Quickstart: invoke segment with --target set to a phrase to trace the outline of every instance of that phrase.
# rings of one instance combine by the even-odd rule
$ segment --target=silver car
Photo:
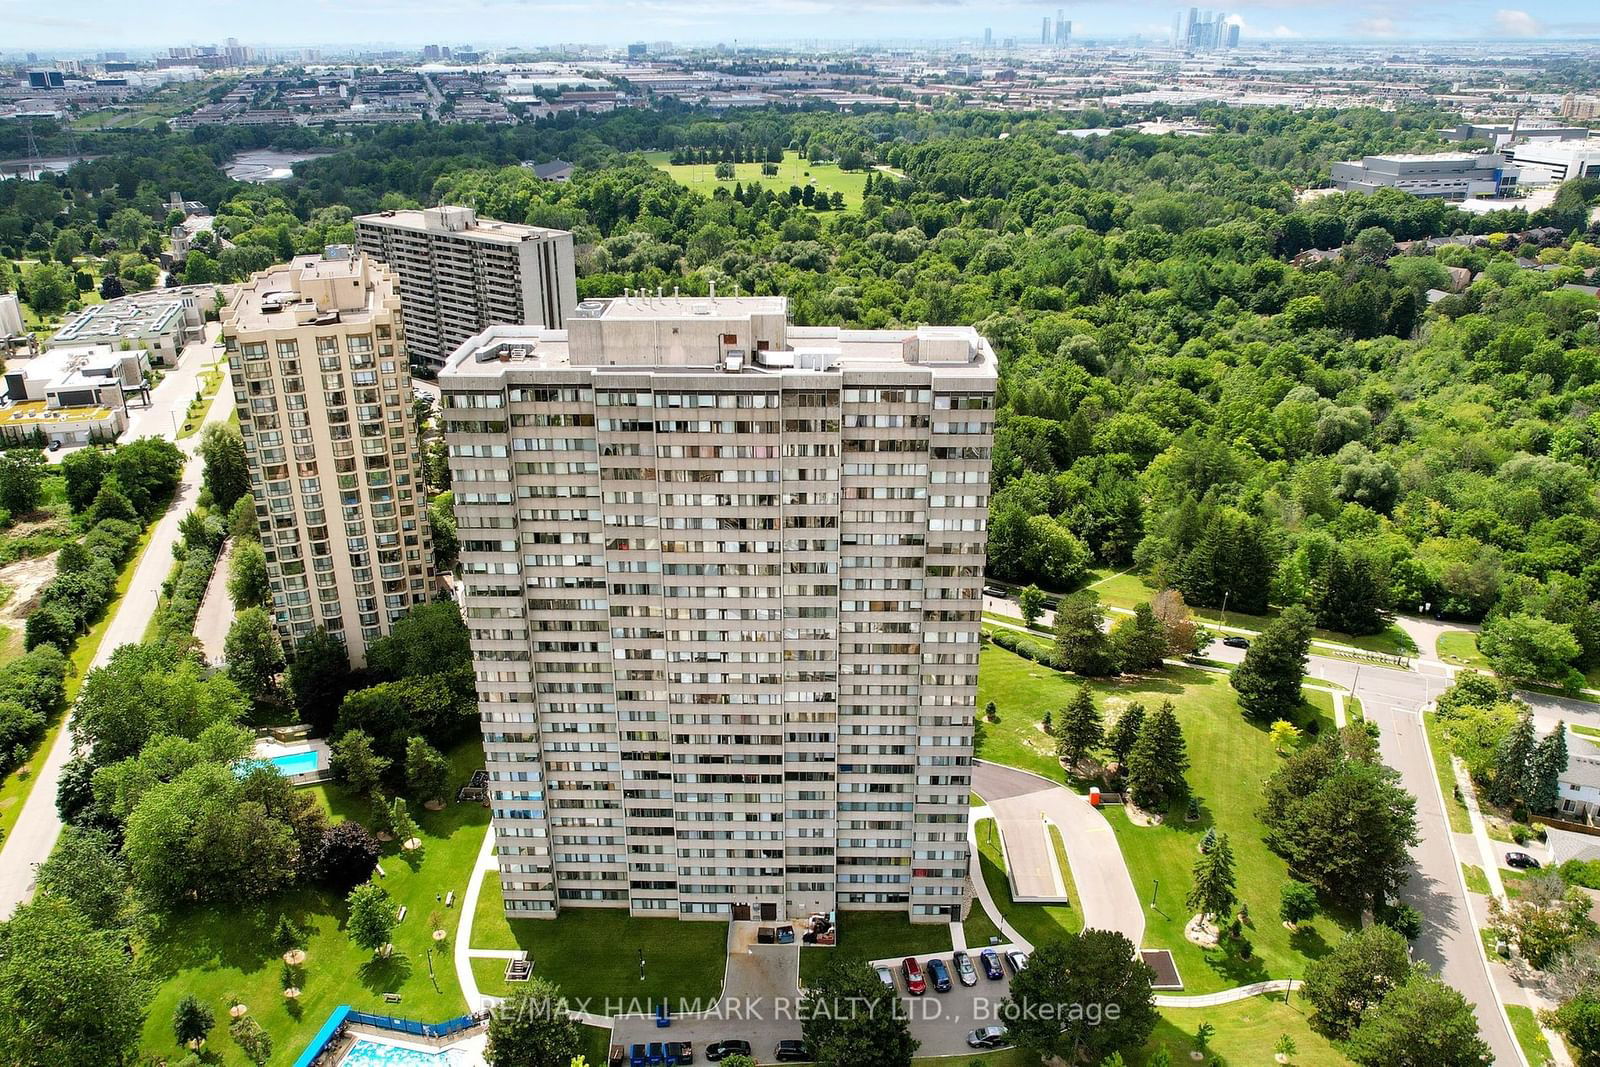
[[[882,983],[891,990],[896,990],[897,986],[892,970],[886,966],[878,965],[874,967],[875,972]]]
[[[1006,1033],[1003,1027],[996,1025],[991,1025],[986,1027],[969,1032],[967,1036],[967,1044],[973,1049],[997,1049],[1005,1046],[1007,1042]]]
[[[973,986],[977,984],[977,977],[976,970],[968,954],[964,951],[956,951],[953,957],[954,968],[961,984],[965,986]]]

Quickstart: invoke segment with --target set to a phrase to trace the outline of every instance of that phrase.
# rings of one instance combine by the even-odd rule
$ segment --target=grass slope
[[[806,161],[797,152],[787,151],[775,177],[763,176],[761,163],[735,164],[735,178],[719,181],[715,176],[715,164],[670,164],[671,152],[646,152],[646,157],[654,166],[665,171],[681,184],[709,196],[720,186],[731,191],[736,181],[747,188],[753,183],[761,185],[775,193],[785,193],[793,186],[813,185],[819,193],[831,194],[836,191],[843,194],[846,212],[858,211],[861,207],[867,171],[843,171],[835,163],[814,163]]]
[[[1083,925],[1080,902],[1064,856],[1058,853],[1070,901],[1069,905],[1047,905],[1015,902],[1003,856],[1001,841],[993,819],[982,819],[976,826],[980,864],[985,883],[1007,923],[1018,933],[1035,945],[1077,932]]]
[[[477,804],[451,804],[438,813],[412,806],[424,841],[423,857],[413,865],[400,857],[396,844],[387,845],[380,862],[387,875],[375,878],[409,914],[394,931],[395,956],[384,962],[352,944],[343,928],[347,912],[343,901],[317,889],[300,889],[262,903],[198,908],[174,914],[153,933],[142,952],[158,983],[144,1031],[143,1052],[151,1057],[178,1058],[170,1023],[178,999],[193,992],[210,1006],[220,1021],[208,1045],[208,1063],[244,1067],[247,1061],[225,1032],[230,998],[239,998],[270,1034],[275,1048],[270,1064],[291,1064],[335,1007],[341,1004],[432,1022],[461,1014],[466,1009],[450,957],[451,940],[436,945],[431,936],[433,912],[453,938],[457,914],[441,902],[449,891],[462,896],[488,821],[488,811]],[[279,914],[287,914],[307,935],[307,959],[297,983],[304,993],[293,1007],[282,997],[284,965],[271,937]],[[334,785],[312,787],[335,820],[366,817],[368,805]],[[473,768],[482,766],[482,745],[474,737],[451,751],[452,782],[464,781]],[[399,1004],[385,1004],[386,991],[400,994]]]
[[[1280,886],[1289,879],[1285,863],[1266,847],[1258,814],[1261,785],[1282,759],[1271,747],[1266,727],[1243,717],[1225,675],[1189,668],[1169,668],[1154,676],[1092,682],[1097,702],[1109,722],[1129,701],[1141,701],[1148,711],[1171,699],[1185,734],[1191,766],[1188,778],[1202,810],[1199,821],[1186,824],[1181,807],[1160,827],[1136,827],[1119,806],[1106,809],[1136,888],[1146,906],[1145,946],[1172,949],[1188,992],[1209,992],[1270,978],[1300,977],[1307,961],[1324,954],[1342,935],[1341,924],[1323,915],[1291,935],[1276,918]],[[1001,722],[980,725],[977,755],[1065,781],[1064,773],[1054,757],[1053,740],[1035,726],[1044,709],[1059,713],[1080,681],[990,645],[981,654],[978,702],[997,701]],[[1204,950],[1185,939],[1183,929],[1193,913],[1184,905],[1201,835],[1210,825],[1229,835],[1236,858],[1237,889],[1252,918],[1245,937],[1252,947],[1252,957],[1243,959],[1234,941],[1222,949]],[[1326,694],[1312,692],[1299,717],[1299,725],[1332,730],[1331,702]]]

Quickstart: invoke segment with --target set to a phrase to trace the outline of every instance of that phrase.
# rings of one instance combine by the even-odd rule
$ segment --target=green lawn
[[[795,152],[787,150],[776,176],[763,176],[761,163],[735,164],[735,178],[719,181],[715,176],[715,164],[697,164],[675,165],[670,163],[671,151],[658,151],[645,154],[650,163],[668,173],[681,184],[709,196],[719,186],[731,191],[736,181],[747,188],[753,183],[762,185],[775,193],[787,192],[792,186],[814,185],[819,193],[842,192],[846,211],[858,211],[861,206],[867,171],[843,171],[835,163],[810,163]]]
[[[1440,659],[1447,663],[1488,669],[1489,663],[1478,649],[1476,633],[1468,631],[1453,630],[1442,633],[1437,640],[1437,653]]]
[[[1153,598],[1156,591],[1137,574],[1099,570],[1093,572],[1089,585],[1105,605],[1130,609]],[[1313,644],[1332,643],[1390,655],[1412,656],[1418,653],[1415,644],[1398,626],[1391,624],[1381,633],[1369,635],[1353,635],[1320,629],[1313,630]],[[1253,615],[1231,610],[1225,616],[1218,610],[1190,605],[1195,617],[1206,622],[1257,631],[1261,630],[1278,615],[1277,609],[1272,609],[1265,615]]]
[[[994,921],[988,914],[981,901],[974,898],[967,918],[963,924],[963,931],[968,947],[981,948],[990,944],[991,937],[1003,937]]]
[[[802,947],[800,961],[800,973],[802,980],[821,971],[835,952],[864,960],[891,959],[915,955],[925,955],[950,952],[953,947],[948,923],[912,923],[904,911],[848,910],[839,912],[839,944],[835,947]]]
[[[1507,1004],[1506,1011],[1512,1030],[1531,1067],[1544,1067],[1553,1062],[1549,1045],[1542,1032],[1532,1009],[1521,1004]]]
[[[1147,914],[1146,946],[1172,949],[1188,992],[1209,992],[1269,978],[1299,977],[1307,961],[1321,955],[1343,935],[1339,924],[1324,915],[1291,935],[1276,918],[1279,888],[1289,878],[1285,864],[1265,846],[1258,817],[1261,784],[1282,760],[1272,749],[1266,727],[1243,718],[1225,675],[1188,668],[1168,668],[1153,677],[1092,682],[1097,702],[1108,720],[1124,705],[1138,699],[1150,710],[1171,699],[1184,729],[1190,760],[1189,783],[1201,803],[1201,820],[1185,823],[1181,805],[1161,827],[1135,827],[1120,807],[1106,809]],[[981,652],[978,703],[996,700],[1001,722],[981,725],[977,750],[980,757],[1032,770],[1059,782],[1066,779],[1054,756],[1053,741],[1035,726],[1043,709],[1060,710],[1079,681],[990,645]],[[1186,940],[1182,931],[1192,914],[1184,905],[1201,834],[1211,825],[1228,834],[1236,857],[1239,896],[1253,917],[1245,935],[1253,950],[1249,960],[1241,957],[1236,943],[1205,951]],[[1298,718],[1298,726],[1332,730],[1331,696],[1312,691]]]
[[[1437,778],[1440,785],[1451,830],[1457,833],[1472,833],[1470,817],[1463,803],[1456,796],[1456,782],[1450,759],[1450,747],[1437,713],[1428,712],[1423,715],[1424,726]]]
[[[488,810],[477,804],[453,804],[436,813],[413,807],[424,841],[423,857],[412,866],[391,843],[380,860],[385,876],[375,878],[408,913],[393,935],[396,955],[383,962],[353,944],[342,929],[346,911],[343,901],[317,889],[297,890],[262,903],[199,908],[174,915],[152,933],[142,952],[157,985],[143,1035],[143,1053],[152,1057],[176,1057],[177,1051],[171,1032],[172,1011],[181,996],[193,992],[212,1008],[220,1022],[208,1047],[208,1063],[244,1067],[246,1061],[225,1032],[230,999],[243,1001],[274,1040],[273,1064],[291,1064],[335,1007],[341,1004],[427,1021],[438,1021],[461,1013],[465,1006],[450,957],[451,940],[436,944],[430,935],[436,924],[453,938],[457,914],[441,902],[450,891],[461,897],[488,822]],[[287,914],[308,934],[307,961],[294,981],[304,992],[294,1008],[281,996],[285,966],[271,938],[278,915]],[[333,784],[312,787],[336,820],[365,817],[367,805]],[[474,737],[451,751],[452,781],[462,781],[482,763],[481,743]],[[399,1004],[384,1003],[385,992],[399,993]]]
[[[1482,867],[1470,864],[1460,864],[1465,884],[1468,892],[1488,896],[1491,890],[1486,873]]]
[[[1068,905],[1019,904],[1014,901],[1004,861],[1000,837],[991,818],[979,821],[975,829],[979,847],[980,865],[986,886],[1008,924],[1030,942],[1036,945],[1077,932],[1083,925],[1081,907],[1071,873],[1063,855],[1058,852],[1070,901]],[[969,938],[969,945],[977,943]]]
[[[130,559],[124,566],[115,585],[115,594],[100,618],[77,643],[71,655],[65,686],[67,705],[71,704],[115,614],[149,543],[153,525],[145,529]],[[38,771],[66,722],[66,716],[64,712],[55,717],[28,759],[8,774],[0,784],[0,841],[12,829],[33,788]]]
[[[1200,1008],[1160,1008],[1162,1020],[1141,1052],[1127,1058],[1130,1067],[1146,1067],[1158,1050],[1165,1050],[1172,1065],[1191,1063],[1190,1052],[1195,1049],[1194,1033],[1202,1022],[1210,1022],[1217,1030],[1209,1045],[1209,1057],[1201,1062],[1226,1067],[1274,1067],[1274,1049],[1281,1036],[1288,1033],[1298,1049],[1290,1062],[1298,1067],[1339,1067],[1350,1063],[1330,1042],[1313,1031],[1306,1020],[1311,1009],[1297,994],[1286,1004],[1283,994],[1269,994],[1214,1007]]]
[[[483,884],[473,924],[473,949],[523,949],[534,964],[534,974],[554,981],[571,998],[595,1001],[591,1010],[603,1013],[606,999],[671,997],[674,1001],[713,1001],[721,994],[725,969],[728,926],[722,922],[681,921],[674,918],[637,918],[618,908],[564,908],[555,920],[505,918],[499,881],[489,876]],[[474,960],[474,971],[485,994],[502,995],[518,987],[504,982],[504,960]],[[639,949],[646,953],[646,979],[639,980]]]

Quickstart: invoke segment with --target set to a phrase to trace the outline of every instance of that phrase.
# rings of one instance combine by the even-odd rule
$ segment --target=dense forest
[[[290,254],[350,239],[350,214],[410,204],[466,203],[493,217],[573,229],[579,236],[580,293],[605,296],[642,285],[784,294],[797,321],[879,327],[920,322],[977,324],[1002,357],[1004,401],[994,449],[989,560],[994,578],[1069,591],[1095,566],[1134,567],[1198,605],[1254,612],[1303,602],[1325,628],[1358,634],[1380,630],[1391,607],[1489,623],[1484,649],[1518,675],[1569,685],[1600,664],[1600,529],[1595,480],[1600,458],[1600,361],[1594,294],[1579,288],[1600,259],[1589,216],[1600,182],[1568,182],[1549,209],[1478,214],[1394,192],[1297,196],[1325,179],[1329,162],[1373,152],[1432,148],[1450,116],[1435,112],[1212,110],[1194,116],[1216,127],[1211,137],[1066,136],[1053,118],[948,110],[850,115],[772,110],[719,119],[682,111],[637,110],[502,129],[423,125],[341,135],[232,130],[138,135],[56,181],[0,183],[0,244],[14,259],[52,248],[69,229],[84,247],[117,250],[114,220],[131,208],[159,226],[170,188],[212,205],[222,246],[191,256],[179,281],[226,282]],[[696,160],[770,160],[774,149],[800,152],[813,166],[869,168],[865,195],[847,204],[727,180],[706,197],[637,153],[648,149]],[[233,184],[219,168],[233,151],[284,136],[335,152],[298,165],[293,179],[268,187]],[[580,165],[571,183],[542,183],[519,161],[562,157]],[[1081,125],[1115,124],[1122,115],[1085,113]]]

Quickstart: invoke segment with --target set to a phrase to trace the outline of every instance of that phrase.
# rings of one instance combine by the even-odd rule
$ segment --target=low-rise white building
[[[1369,192],[1386,187],[1397,188],[1419,197],[1462,200],[1485,196],[1503,195],[1516,187],[1517,167],[1500,156],[1490,153],[1448,153],[1367,155],[1361,160],[1332,163],[1330,178],[1340,190]]]
[[[70,319],[46,344],[47,348],[103,343],[120,350],[144,349],[153,364],[174,365],[184,346],[203,337],[204,309],[215,297],[216,288],[209,286],[190,286],[135,294],[88,306]]]
[[[75,445],[116,438],[127,426],[127,394],[141,390],[149,364],[142,350],[119,351],[107,343],[55,347],[31,359],[13,361],[5,374],[5,394],[0,406],[0,438],[22,440],[39,433],[46,440]]]

